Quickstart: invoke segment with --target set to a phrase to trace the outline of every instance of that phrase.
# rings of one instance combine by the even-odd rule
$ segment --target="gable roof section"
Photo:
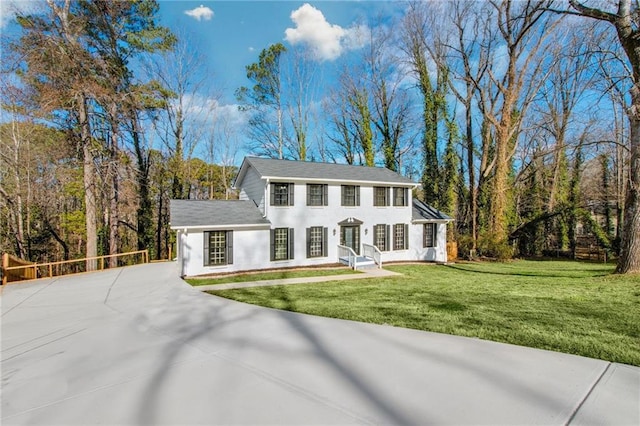
[[[236,200],[170,200],[170,224],[172,229],[187,228],[207,228],[254,226],[269,226],[270,222],[263,217],[262,214],[252,201]]]
[[[255,157],[245,157],[238,174],[234,186],[241,182],[248,167],[253,167],[262,178],[275,179],[296,179],[323,182],[361,182],[387,184],[394,184],[406,186],[416,186],[417,184],[410,179],[383,167],[370,167],[341,164],[284,160],[270,159]]]
[[[417,222],[440,221],[453,221],[453,219],[447,215],[432,207],[419,200],[414,198],[413,200],[412,213],[412,221]]]

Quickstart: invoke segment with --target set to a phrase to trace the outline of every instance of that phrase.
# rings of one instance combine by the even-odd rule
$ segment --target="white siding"
[[[255,202],[262,213],[265,214],[265,181],[261,179],[259,175],[251,166],[247,171],[242,182],[240,182],[241,185],[239,197],[240,200],[251,200]]]
[[[446,239],[446,223],[438,223],[437,227],[436,246],[425,248],[423,240],[423,233],[424,223],[419,223],[410,225],[410,232],[411,236],[410,245],[410,252],[409,257],[413,260],[440,262],[447,262]]]
[[[423,248],[423,223],[412,224],[412,195],[409,189],[408,205],[400,207],[392,206],[374,206],[374,185],[360,185],[360,205],[353,207],[341,206],[341,184],[330,184],[328,188],[328,206],[307,206],[307,183],[299,180],[288,180],[294,183],[294,206],[268,206],[264,195],[269,193],[266,183],[251,166],[240,184],[240,199],[254,201],[266,217],[271,223],[271,228],[294,228],[294,258],[282,261],[271,261],[270,229],[252,229],[234,230],[234,260],[232,265],[205,267],[203,259],[204,230],[190,231],[180,239],[182,231],[178,232],[178,241],[181,241],[180,253],[184,254],[183,275],[198,275],[211,273],[302,266],[309,266],[333,263],[338,261],[337,247],[340,242],[340,227],[338,223],[352,217],[364,223],[360,226],[360,243],[373,244],[374,234],[374,225],[382,224],[389,225],[390,250],[382,253],[383,263],[391,261],[429,261],[446,262],[446,222],[438,223],[436,248]],[[327,257],[307,258],[306,228],[317,226],[327,228]],[[405,250],[393,250],[393,229],[395,224],[408,225],[409,233],[408,237],[409,247]],[[393,204],[393,191],[389,190],[390,204]]]
[[[360,186],[360,206],[354,207],[341,207],[341,185],[328,185],[328,206],[306,206],[306,183],[295,182],[294,206],[269,206],[267,219],[271,222],[273,228],[287,227],[295,229],[295,256],[292,260],[272,262],[270,267],[282,267],[312,265],[331,263],[337,262],[337,246],[340,241],[340,227],[338,223],[348,218],[352,217],[363,222],[360,232],[361,243],[373,244],[373,226],[377,224],[386,224],[391,225],[400,223],[410,225],[412,216],[411,197],[409,193],[409,205],[405,207],[373,207],[373,186]],[[328,256],[324,258],[306,258],[306,227],[319,226],[328,227]],[[417,260],[410,247],[410,250],[403,250],[383,252],[383,261],[400,260]],[[410,232],[413,227],[409,226]]]
[[[185,235],[182,230],[178,232],[179,252],[183,254],[182,259],[182,275],[191,276],[216,273],[231,272],[246,270],[263,269],[269,267],[269,257],[270,235],[268,229],[233,229],[233,264],[220,266],[204,266],[204,230],[189,230]]]

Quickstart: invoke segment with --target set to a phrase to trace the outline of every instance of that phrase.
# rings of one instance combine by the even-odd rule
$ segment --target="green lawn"
[[[271,272],[253,273],[246,273],[234,275],[225,275],[207,278],[193,278],[185,280],[190,284],[194,286],[211,285],[233,283],[258,281],[295,278],[351,274],[360,272],[345,267],[343,268],[324,268],[312,269],[284,270]]]
[[[473,337],[569,353],[640,366],[640,276],[612,276],[613,265],[562,261],[517,261],[509,263],[461,263],[449,266],[415,265],[388,266],[389,270],[400,272],[405,276],[307,285],[265,287],[210,292],[224,297],[264,306],[324,316]]]

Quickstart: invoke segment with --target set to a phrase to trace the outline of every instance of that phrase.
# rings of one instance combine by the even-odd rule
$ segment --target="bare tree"
[[[490,188],[490,200],[488,232],[495,244],[504,244],[507,239],[507,219],[509,196],[509,180],[511,160],[517,147],[521,123],[542,81],[543,66],[540,57],[541,52],[549,45],[544,42],[551,32],[553,21],[545,12],[551,1],[545,0],[522,3],[504,0],[489,2],[495,13],[496,32],[503,57],[496,57],[497,51],[493,51],[493,62],[487,70],[486,86],[481,83],[479,90],[483,115],[486,121],[485,134],[485,145],[491,138],[493,154],[491,161],[492,175],[492,184]]]
[[[284,158],[284,133],[281,70],[281,56],[287,50],[282,43],[276,43],[261,51],[258,62],[246,66],[247,78],[254,84],[251,88],[243,86],[236,91],[236,97],[241,103],[240,109],[250,114],[249,125],[249,132],[259,152],[280,159]],[[274,130],[272,123],[274,113],[276,126]]]
[[[189,171],[188,164],[197,146],[203,138],[207,123],[216,104],[214,96],[209,96],[212,92],[208,84],[209,76],[205,68],[203,59],[188,44],[185,35],[172,51],[165,52],[161,57],[153,58],[147,63],[150,78],[157,80],[160,84],[160,93],[163,98],[163,110],[154,122],[158,134],[169,154],[170,160],[169,168],[172,175],[172,185],[171,196],[176,199],[189,198],[190,189],[187,184]]]

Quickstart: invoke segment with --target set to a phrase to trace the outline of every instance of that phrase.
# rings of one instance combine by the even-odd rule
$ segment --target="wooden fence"
[[[2,285],[12,282],[40,278],[44,278],[105,269],[105,265],[109,269],[109,264],[105,264],[105,259],[116,258],[116,267],[125,266],[149,262],[149,255],[148,250],[139,250],[139,251],[63,261],[44,263],[36,263],[28,262],[5,253],[2,255]]]

